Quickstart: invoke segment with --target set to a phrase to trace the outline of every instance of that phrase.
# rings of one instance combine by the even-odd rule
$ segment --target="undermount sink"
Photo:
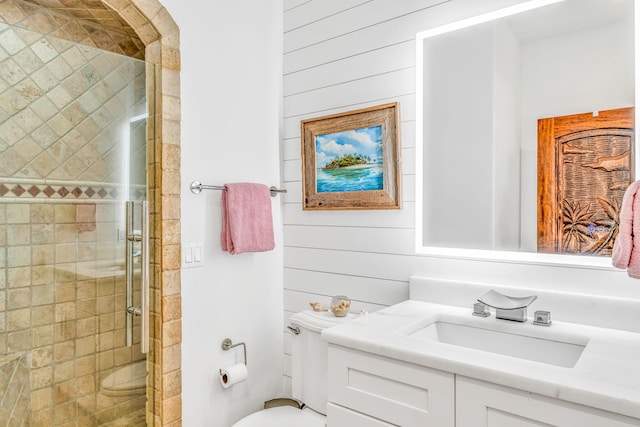
[[[579,359],[589,340],[577,336],[569,342],[567,340],[551,339],[515,333],[511,331],[504,331],[460,324],[446,321],[436,321],[408,335],[413,337],[437,341],[443,343],[534,361],[567,368],[573,368]]]

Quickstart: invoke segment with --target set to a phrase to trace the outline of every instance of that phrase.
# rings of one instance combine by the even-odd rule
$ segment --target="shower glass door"
[[[0,425],[33,426],[142,426],[154,424],[145,420],[148,382],[146,357],[148,302],[143,284],[148,284],[148,212],[143,208],[150,194],[147,183],[152,182],[153,120],[148,118],[153,94],[153,66],[142,61],[0,23]]]

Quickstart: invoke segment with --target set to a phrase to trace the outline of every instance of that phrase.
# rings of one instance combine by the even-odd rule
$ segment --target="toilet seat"
[[[302,410],[291,406],[279,406],[256,412],[238,421],[231,427],[326,427],[325,417],[317,413],[310,409],[306,408]]]

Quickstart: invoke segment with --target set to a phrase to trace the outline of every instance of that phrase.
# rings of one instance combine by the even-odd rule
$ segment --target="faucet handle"
[[[535,311],[533,324],[535,325],[546,326],[546,327],[550,326],[552,322],[551,319],[551,313],[548,311],[537,310],[539,311]]]
[[[473,304],[473,315],[481,317],[486,317],[490,316],[490,312],[487,306],[480,302],[478,302]]]

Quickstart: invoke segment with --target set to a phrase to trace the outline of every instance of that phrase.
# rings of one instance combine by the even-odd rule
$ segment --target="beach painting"
[[[301,121],[302,167],[302,210],[369,209],[400,209],[400,190],[400,147],[398,126],[400,122],[398,103],[390,103]]]
[[[370,191],[383,189],[383,160],[382,125],[318,135],[316,135],[315,142],[316,172],[316,193],[337,192]]]

